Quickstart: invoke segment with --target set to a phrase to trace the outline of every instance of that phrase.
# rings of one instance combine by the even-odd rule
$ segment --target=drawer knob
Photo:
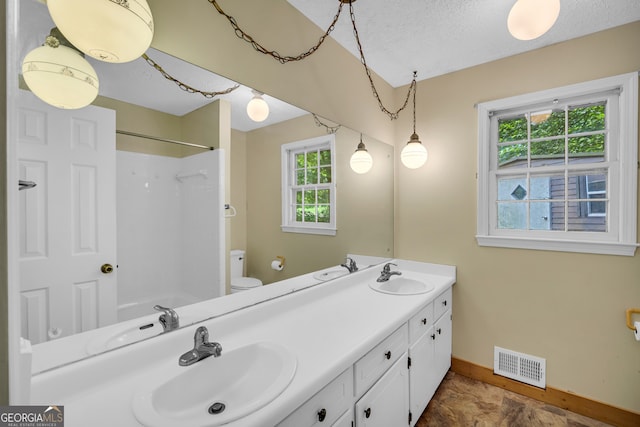
[[[422,325],[426,325],[427,321],[426,317],[425,319],[424,317],[421,322],[424,324]]]
[[[385,354],[386,359],[389,360],[391,357],[391,351],[387,351]]]
[[[447,300],[444,300],[442,303],[443,306],[447,306]]]
[[[318,417],[318,421],[321,422],[322,422],[325,420],[327,411],[325,410],[327,409],[323,408],[317,413]]]
[[[436,339],[436,335],[434,334],[432,334],[431,337],[434,341]]]
[[[442,329],[440,328],[439,329],[438,327],[437,332],[439,335],[442,333]]]
[[[371,415],[371,409],[369,408],[367,408],[364,412],[366,418],[369,418]]]

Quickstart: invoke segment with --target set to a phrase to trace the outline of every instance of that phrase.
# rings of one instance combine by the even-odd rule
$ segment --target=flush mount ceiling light
[[[262,97],[263,93],[253,90],[252,91],[253,95],[254,95],[247,105],[247,113],[250,119],[256,122],[260,122],[265,121],[269,114],[269,107],[265,100]]]
[[[154,27],[152,15],[146,0],[47,0],[48,10],[55,24],[70,42],[84,53],[101,61],[116,63],[128,62],[138,58],[149,48],[153,37]]]
[[[365,174],[372,168],[373,162],[372,156],[368,152],[362,140],[362,134],[360,134],[360,142],[357,147],[356,151],[352,155],[350,159],[350,166],[352,170],[356,173],[361,174]]]
[[[401,152],[401,160],[404,166],[410,169],[416,169],[424,165],[428,158],[428,153],[426,149],[419,139],[419,137],[416,132],[416,87],[417,89],[416,77],[417,73],[414,71],[414,78],[411,87],[413,90],[413,133],[410,137],[410,139]]]
[[[507,25],[509,31],[514,38],[521,40],[532,40],[539,37],[547,32],[554,24],[559,16],[560,8],[560,0],[518,0],[513,6],[508,16]]]
[[[22,73],[25,81],[30,90],[40,99],[53,106],[65,109],[78,109],[88,105],[98,96],[99,84],[97,74],[91,65],[84,59],[84,55],[65,39],[55,27],[46,40],[44,45],[33,50],[25,56],[22,66]]]

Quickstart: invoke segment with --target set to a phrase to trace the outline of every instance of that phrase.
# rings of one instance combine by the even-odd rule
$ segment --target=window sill
[[[517,237],[494,236],[478,235],[476,237],[479,246],[541,250],[568,252],[585,253],[611,255],[634,256],[636,249],[639,245],[635,243],[607,242],[593,241],[581,241],[521,238]]]
[[[280,229],[284,232],[307,234],[322,235],[335,236],[337,231],[335,228],[314,228],[310,227],[290,226],[286,226],[282,225]]]

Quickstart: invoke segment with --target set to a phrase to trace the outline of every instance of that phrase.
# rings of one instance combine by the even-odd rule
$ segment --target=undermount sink
[[[297,360],[288,350],[281,345],[269,342],[259,342],[222,353],[221,357],[209,357],[187,367],[179,367],[177,373],[164,379],[160,373],[134,395],[133,410],[138,421],[147,426],[219,426],[241,418],[265,406],[281,394],[289,385],[296,371]]]
[[[341,277],[349,274],[349,272],[346,268],[342,267],[337,267],[318,271],[313,274],[313,278],[318,279],[316,280],[326,281]]]
[[[424,280],[419,280],[401,276],[392,276],[388,281],[382,282],[374,282],[369,284],[370,288],[376,291],[383,293],[397,295],[412,295],[426,293],[432,291],[435,287],[434,283]]]

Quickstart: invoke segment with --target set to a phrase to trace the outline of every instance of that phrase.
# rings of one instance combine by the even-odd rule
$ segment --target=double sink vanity
[[[208,320],[57,368],[32,376],[31,404],[64,405],[66,426],[219,426],[316,426],[361,427],[414,425],[449,368],[451,360],[451,290],[456,278],[455,267],[401,260],[395,260],[342,275],[339,267],[316,273],[316,277],[290,279],[255,290],[197,304],[190,310],[211,313]],[[189,310],[182,310],[181,315],[188,316]]]

